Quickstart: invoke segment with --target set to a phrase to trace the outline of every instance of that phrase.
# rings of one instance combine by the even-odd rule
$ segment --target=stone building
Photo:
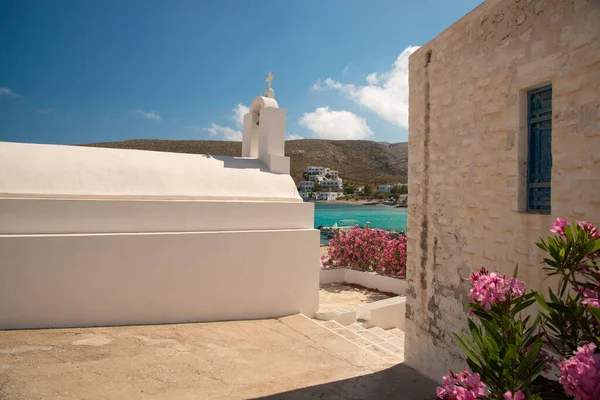
[[[244,118],[243,158],[130,150],[0,142],[0,329],[164,323],[269,318],[301,312],[310,316],[318,309],[319,232],[313,228],[314,205],[303,202],[289,173],[289,158],[284,156],[285,110],[278,107],[270,87],[263,96],[256,97],[249,112]]]
[[[531,289],[545,289],[548,285],[540,265],[541,258],[535,243],[540,236],[546,236],[553,221],[559,216],[600,222],[600,2],[596,0],[488,0],[412,54],[410,61],[409,191],[411,195],[409,210],[406,331],[406,363],[438,381],[451,368],[456,370],[466,365],[451,333],[466,328],[466,307],[469,285],[464,279],[481,266],[503,273],[511,273],[518,262],[521,276]]]

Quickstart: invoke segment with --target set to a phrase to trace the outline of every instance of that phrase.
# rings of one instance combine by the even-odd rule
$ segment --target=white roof
[[[291,175],[270,173],[260,160],[251,158],[232,157],[87,147],[0,142],[0,197],[18,197],[107,198],[229,200],[244,200],[302,202]]]

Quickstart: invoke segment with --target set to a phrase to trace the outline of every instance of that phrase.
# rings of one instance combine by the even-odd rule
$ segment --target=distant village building
[[[387,184],[385,185],[379,185],[377,191],[377,192],[386,193],[390,193],[391,191],[392,186]]]
[[[438,381],[450,370],[456,371],[465,366],[464,356],[451,334],[467,328],[466,305],[470,286],[466,278],[482,265],[501,274],[512,275],[515,265],[519,264],[519,278],[525,281],[528,288],[546,293],[550,284],[540,266],[543,253],[534,243],[545,236],[557,217],[600,223],[600,1],[509,1],[487,0],[410,56],[408,166],[410,201],[408,209],[408,238],[405,364]]]
[[[317,174],[318,175],[323,175],[327,172],[329,172],[329,168],[327,168],[320,166],[308,166],[310,167],[306,168],[304,172],[309,175]]]
[[[343,195],[342,193],[334,192],[317,192],[316,195],[316,200],[325,201],[329,201],[336,200]]]
[[[307,191],[312,191],[314,187],[314,182],[310,181],[301,181],[298,186],[298,188],[300,192]]]
[[[335,200],[338,198],[338,194],[332,195],[329,191],[334,190],[339,191],[343,190],[343,180],[340,178],[337,170],[331,170],[330,168],[319,166],[309,166],[303,171],[308,177],[308,181],[303,181],[299,183],[298,188],[300,195],[305,199],[309,198],[301,192],[313,191],[317,182],[320,186],[324,191],[321,195],[316,195],[316,200]]]
[[[323,180],[320,184],[322,189],[343,189],[343,180],[340,178],[333,180]]]

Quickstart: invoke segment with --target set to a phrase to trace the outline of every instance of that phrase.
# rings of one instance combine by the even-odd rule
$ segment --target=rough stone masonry
[[[406,350],[405,358],[408,365],[439,381],[449,368],[455,370],[467,366],[451,334],[466,328],[466,307],[469,285],[464,279],[481,266],[503,273],[512,273],[516,263],[520,265],[520,276],[532,289],[545,290],[549,285],[540,266],[541,258],[535,243],[541,235],[545,237],[553,220],[559,216],[600,222],[600,0],[488,0],[417,51],[410,57],[409,190],[410,194],[408,238]],[[551,214],[528,213],[526,209],[527,132],[527,90],[552,83],[552,177]]]

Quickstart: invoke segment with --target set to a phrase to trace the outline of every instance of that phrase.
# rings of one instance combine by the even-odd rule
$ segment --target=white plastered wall
[[[206,232],[50,235],[0,235],[0,253],[2,257],[0,288],[0,329],[172,323],[265,318],[301,313],[312,315],[318,306],[318,253],[318,233],[310,229],[298,230]]]
[[[301,201],[290,175],[271,173],[260,160],[238,158],[63,146],[0,143],[0,329],[92,326],[190,322],[279,317],[299,312],[312,316],[318,307],[319,263],[319,233],[313,227],[314,207]]]

